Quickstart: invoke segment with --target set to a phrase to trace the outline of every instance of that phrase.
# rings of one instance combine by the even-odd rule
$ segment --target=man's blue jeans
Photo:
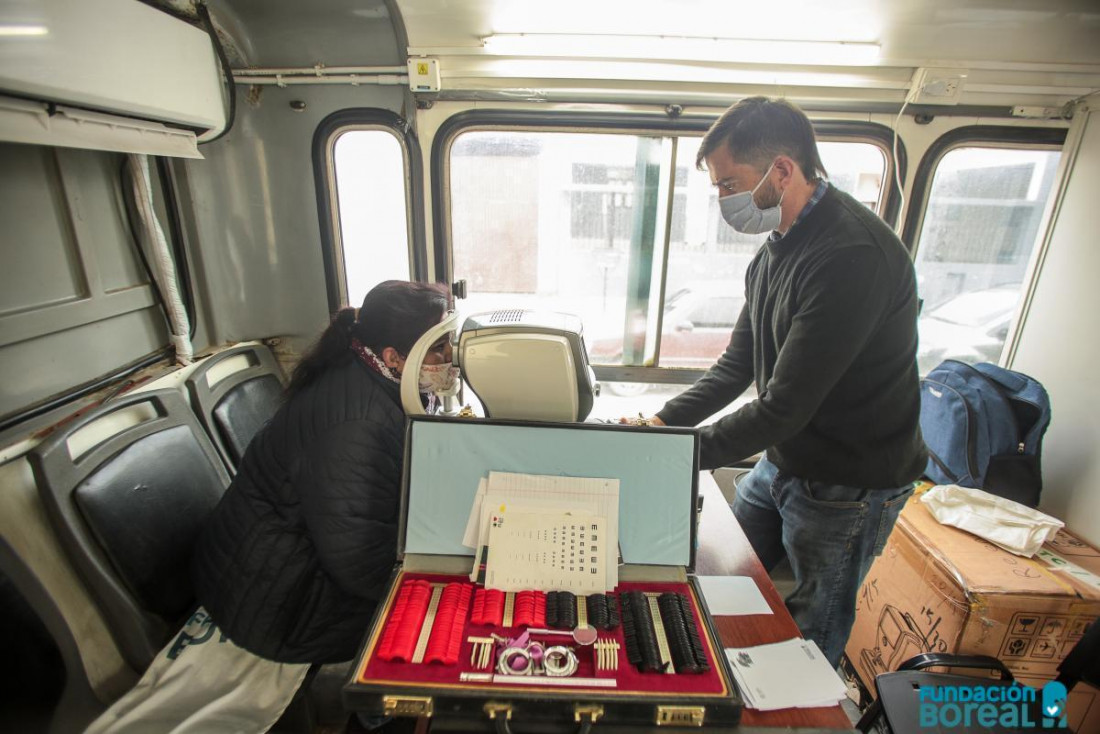
[[[912,485],[891,489],[865,489],[810,481],[786,474],[763,457],[752,471],[740,480],[732,510],[765,568],[770,571],[786,555],[795,575],[795,588],[784,601],[805,638],[813,639],[834,667],[838,664],[854,622],[857,592],[875,556],[881,553],[900,512],[912,491]]]

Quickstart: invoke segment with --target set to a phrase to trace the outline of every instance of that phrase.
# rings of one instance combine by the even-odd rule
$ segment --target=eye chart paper
[[[577,595],[611,591],[607,586],[605,543],[607,539],[605,531],[606,517],[584,514],[522,513],[513,512],[493,513],[490,519],[486,573],[486,587],[506,591],[519,591],[530,589],[569,591]]]

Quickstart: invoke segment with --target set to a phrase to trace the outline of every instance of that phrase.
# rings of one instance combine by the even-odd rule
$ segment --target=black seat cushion
[[[83,480],[73,491],[73,499],[85,522],[117,573],[143,608],[172,621],[185,613],[193,603],[194,595],[189,573],[190,557],[202,525],[222,495],[224,483],[213,467],[188,426],[176,426],[140,439],[120,452]]]
[[[275,375],[268,374],[241,383],[228,392],[219,402],[213,412],[216,428],[233,466],[239,466],[245,450],[255,435],[274,415],[281,402],[282,384]]]

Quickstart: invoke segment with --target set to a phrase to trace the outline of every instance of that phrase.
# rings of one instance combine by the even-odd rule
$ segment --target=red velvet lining
[[[384,662],[374,655],[384,624],[375,630],[357,667],[356,683],[394,686],[434,686],[535,691],[549,692],[591,691],[609,695],[667,694],[676,695],[726,696],[728,692],[717,669],[715,654],[724,654],[717,648],[700,616],[700,609],[692,587],[686,583],[624,583],[619,585],[615,592],[638,590],[661,593],[672,591],[688,595],[710,670],[700,674],[679,674],[641,673],[627,661],[621,625],[613,631],[599,630],[599,638],[612,637],[620,642],[619,671],[595,671],[593,646],[577,646],[570,638],[561,636],[532,636],[548,644],[567,644],[577,651],[580,667],[574,677],[616,678],[619,684],[614,688],[583,686],[523,686],[523,676],[516,676],[516,684],[461,682],[458,675],[462,672],[496,672],[474,669],[470,664],[472,645],[466,639],[471,636],[488,636],[491,632],[513,637],[524,631],[520,628],[505,629],[469,624],[469,616],[462,634],[462,642],[457,665],[445,665],[438,663],[422,663]],[[469,581],[465,576],[401,573],[386,603],[385,613],[388,622],[397,590],[406,580],[421,579],[436,583]]]

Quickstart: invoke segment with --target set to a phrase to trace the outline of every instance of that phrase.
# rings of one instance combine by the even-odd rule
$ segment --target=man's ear
[[[774,167],[778,171],[781,182],[789,182],[795,172],[798,168],[798,164],[793,159],[788,156],[781,154],[775,158]]]
[[[405,359],[394,347],[385,347],[382,351],[381,356],[383,363],[388,367],[397,370],[399,374],[404,365]]]

